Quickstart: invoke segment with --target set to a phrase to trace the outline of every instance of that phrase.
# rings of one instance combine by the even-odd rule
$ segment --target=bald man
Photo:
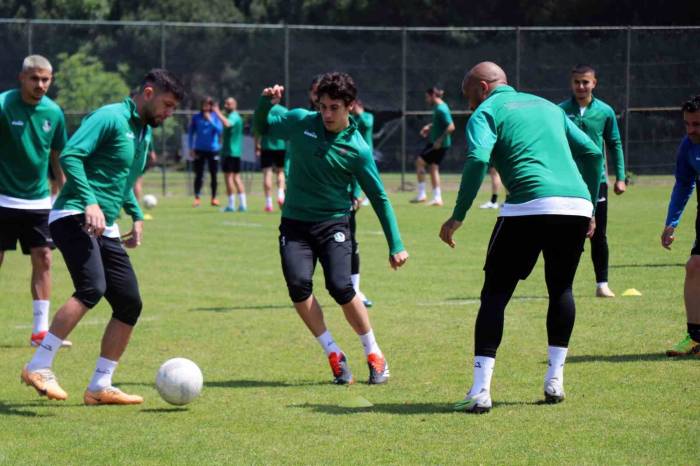
[[[592,200],[596,199],[603,165],[601,151],[585,134],[570,121],[559,107],[540,97],[518,92],[508,85],[504,71],[496,63],[482,62],[471,69],[463,79],[462,90],[473,112],[467,124],[467,154],[457,202],[451,217],[441,226],[440,239],[455,248],[454,234],[461,225],[479,189],[490,162],[500,174],[508,195],[501,209],[489,243],[484,269],[485,277],[475,329],[474,381],[464,400],[455,405],[455,410],[473,413],[488,412],[491,408],[490,382],[503,330],[505,309],[519,281],[528,278],[541,252],[544,257],[546,282],[549,295],[547,322],[549,367],[545,376],[544,393],[546,403],[557,403],[564,399],[563,368],[575,316],[572,285],[586,236],[592,234],[594,227]]]
[[[237,111],[237,101],[232,97],[228,97],[224,103],[224,114],[229,125],[223,129],[222,154],[222,170],[224,175],[228,198],[228,205],[222,210],[225,212],[234,212],[236,209],[236,197],[234,193],[234,186],[239,200],[238,211],[243,212],[247,211],[247,205],[245,189],[240,175],[241,167],[241,158],[243,146],[243,121],[240,115]]]

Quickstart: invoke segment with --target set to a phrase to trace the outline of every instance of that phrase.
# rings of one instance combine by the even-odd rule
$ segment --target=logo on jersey
[[[52,128],[51,122],[48,120],[44,120],[42,127],[43,131],[46,132],[50,132]]]
[[[16,126],[24,126],[24,122],[20,120],[16,120],[11,122],[11,125]]]
[[[333,237],[335,242],[341,243],[345,241],[346,239],[344,233],[340,232],[336,232]]]
[[[127,131],[125,135],[126,135],[127,138],[131,139],[135,139],[135,136],[133,132],[131,131]]]
[[[312,131],[308,130],[305,130],[303,134],[309,137],[316,139],[318,139],[318,137],[316,133]]]

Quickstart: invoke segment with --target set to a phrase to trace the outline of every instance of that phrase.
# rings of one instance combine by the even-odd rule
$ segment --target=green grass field
[[[485,416],[472,416],[450,411],[471,383],[472,334],[482,280],[481,266],[496,213],[472,209],[457,236],[458,246],[452,251],[436,237],[454,202],[457,176],[446,176],[445,208],[409,205],[412,192],[397,192],[398,176],[385,176],[410,259],[397,273],[388,268],[386,243],[371,207],[359,212],[359,237],[362,254],[362,289],[376,304],[370,311],[377,338],[391,365],[392,377],[387,386],[333,386],[325,356],[290,306],[280,267],[276,240],[279,215],[263,213],[258,176],[254,179],[250,213],[224,214],[208,206],[193,210],[182,183],[160,202],[146,226],[144,245],[131,253],[146,306],[131,343],[114,377],[116,385],[147,398],[141,407],[84,407],[81,396],[93,371],[102,332],[111,312],[104,301],[91,311],[71,335],[74,347],[58,354],[54,369],[70,397],[66,402],[49,402],[18,382],[20,369],[33,355],[28,345],[31,317],[28,258],[9,252],[0,273],[0,464],[404,464],[699,464],[700,399],[697,395],[700,359],[666,359],[663,351],[686,333],[682,297],[683,267],[692,244],[695,200],[691,200],[672,252],[658,245],[672,182],[670,178],[641,178],[624,196],[611,199],[609,229],[611,256],[610,283],[618,297],[609,301],[593,298],[595,286],[588,246],[576,277],[577,318],[566,368],[566,402],[553,406],[540,404],[546,361],[546,295],[541,261],[529,279],[520,285],[506,312],[506,327],[492,382],[493,411]],[[183,409],[170,406],[159,398],[153,384],[159,364],[174,356],[192,358],[202,369],[206,383],[201,397]],[[360,381],[366,380],[367,370],[360,343],[325,289],[319,267],[315,287],[330,327]],[[73,289],[60,254],[55,255],[52,315]],[[146,192],[158,192],[158,174],[149,174]],[[348,408],[360,396],[374,404],[368,408]],[[628,288],[638,288],[642,297],[619,297]],[[484,202],[488,193],[483,189],[476,202]]]

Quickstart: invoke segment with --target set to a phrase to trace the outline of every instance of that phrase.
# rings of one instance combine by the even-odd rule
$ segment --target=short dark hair
[[[694,113],[700,110],[700,94],[692,97],[687,101],[683,104],[681,108],[683,112]]]
[[[432,86],[426,90],[426,94],[440,98],[444,95],[444,90],[436,86]]]
[[[576,64],[571,70],[571,74],[580,74],[591,73],[596,76],[596,71],[591,65],[585,64]]]
[[[317,93],[319,100],[322,95],[326,95],[330,98],[336,100],[343,100],[346,105],[352,103],[357,98],[357,89],[353,79],[349,74],[341,72],[332,72],[323,74],[320,79],[318,84]]]
[[[315,86],[317,86],[320,80],[323,75],[319,74],[320,75],[315,75],[310,83],[309,87],[309,91],[313,90]]]
[[[161,92],[170,92],[178,101],[182,101],[185,95],[184,87],[181,81],[172,73],[165,69],[156,68],[149,71],[142,80],[141,91],[148,85],[152,86]]]

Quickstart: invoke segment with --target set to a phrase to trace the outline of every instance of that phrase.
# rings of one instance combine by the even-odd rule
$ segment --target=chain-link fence
[[[278,82],[286,86],[285,104],[289,107],[308,106],[307,88],[313,75],[330,70],[348,71],[355,79],[366,108],[375,114],[375,145],[381,170],[411,172],[415,155],[423,146],[418,129],[430,119],[431,112],[424,101],[425,89],[434,85],[446,89],[445,99],[452,110],[457,128],[453,146],[442,165],[445,171],[460,171],[464,146],[463,128],[469,114],[459,89],[465,70],[483,59],[500,63],[516,88],[559,102],[570,96],[569,71],[575,63],[589,63],[597,69],[598,85],[594,93],[613,107],[618,114],[628,171],[640,174],[672,172],[676,147],[684,131],[678,108],[690,95],[700,93],[700,59],[695,46],[700,40],[700,27],[472,28],[396,28],[174,23],[164,22],[96,22],[61,20],[0,20],[0,41],[5,44],[1,59],[0,90],[14,87],[22,58],[31,52],[47,56],[57,68],[61,58],[82,51],[99,60],[107,71],[117,71],[130,86],[135,86],[150,67],[166,67],[181,76],[189,92],[169,130],[162,131],[157,147],[163,167],[175,167],[182,158],[182,138],[190,115],[196,112],[200,97],[210,94],[221,101],[229,95],[237,98],[242,115],[250,117],[262,87]],[[77,108],[67,101],[64,106],[72,130],[88,108]],[[55,82],[68,78],[57,73]]]

